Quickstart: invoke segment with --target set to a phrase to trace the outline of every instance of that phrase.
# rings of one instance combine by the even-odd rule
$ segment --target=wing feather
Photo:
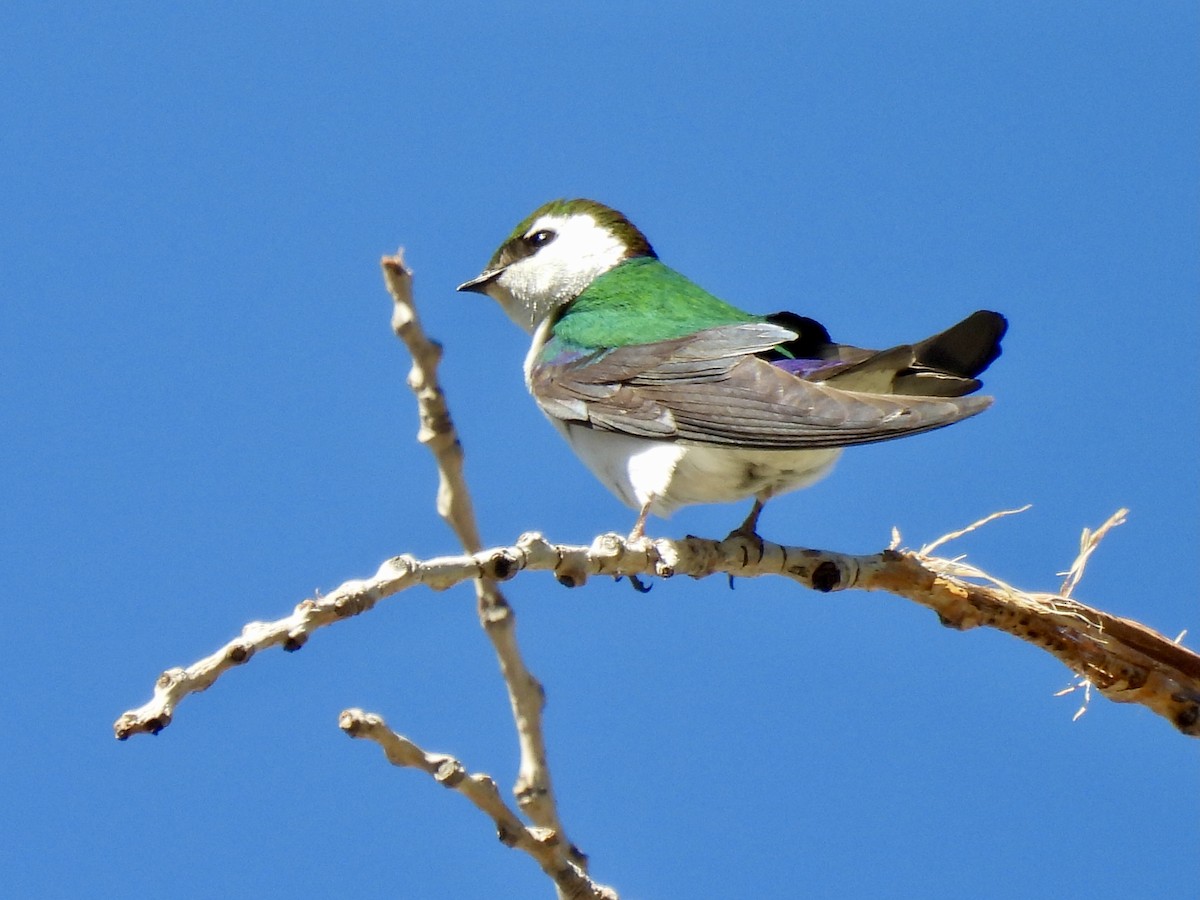
[[[745,323],[714,328],[668,341],[604,349],[589,353],[558,351],[550,342],[528,374],[531,391],[545,413],[555,418],[627,435],[713,445],[733,445],[763,449],[817,449],[875,442],[939,428],[984,410],[992,401],[987,397],[921,397],[847,390],[802,377],[755,355],[794,337],[794,332],[770,323]]]

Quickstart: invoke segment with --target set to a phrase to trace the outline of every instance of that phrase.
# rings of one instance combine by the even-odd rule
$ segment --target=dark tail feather
[[[980,374],[1001,355],[1000,342],[1007,330],[1007,319],[1002,315],[993,311],[980,310],[943,332],[914,345],[914,367],[933,369],[965,377],[973,377]]]
[[[1000,342],[1007,330],[1007,321],[1003,315],[992,311],[980,310],[943,332],[913,345],[912,364],[907,368],[897,372],[894,389],[896,393],[923,396],[961,396],[979,389],[982,383],[975,378],[1002,354]]]
[[[957,397],[972,393],[982,386],[977,378],[1001,353],[1000,342],[1007,329],[1007,321],[1002,315],[989,311],[978,311],[944,332],[912,345],[902,345],[883,351],[868,351],[842,345],[835,345],[842,367],[829,366],[821,373],[830,384],[846,390],[931,397]]]

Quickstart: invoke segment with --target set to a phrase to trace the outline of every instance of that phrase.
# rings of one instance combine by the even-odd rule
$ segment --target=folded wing
[[[939,428],[980,412],[992,404],[990,397],[920,396],[886,392],[912,380],[895,377],[900,366],[912,367],[915,348],[925,348],[939,338],[877,354],[862,350],[864,357],[829,367],[830,371],[790,371],[774,350],[797,339],[796,331],[770,322],[724,325],[672,340],[586,352],[549,342],[529,371],[530,389],[542,409],[553,418],[627,435],[692,443],[774,449],[817,449],[876,442]],[[887,370],[892,381],[886,385],[880,373]],[[956,385],[960,393],[979,385]]]

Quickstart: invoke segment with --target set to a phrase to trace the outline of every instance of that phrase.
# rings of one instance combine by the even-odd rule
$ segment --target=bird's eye
[[[557,235],[553,230],[543,229],[526,236],[525,241],[527,245],[533,250],[537,250],[553,241]]]

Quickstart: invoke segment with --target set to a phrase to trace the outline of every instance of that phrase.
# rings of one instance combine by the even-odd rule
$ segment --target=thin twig
[[[944,535],[924,546],[918,552],[918,556],[930,556],[934,550],[946,543],[953,541],[990,523],[1000,518],[1022,513],[1031,508],[1032,504],[1027,504],[1019,508],[994,512],[962,528]],[[893,536],[893,550],[899,543],[898,533],[894,529]]]
[[[442,347],[425,335],[413,302],[412,278],[400,252],[381,261],[385,283],[393,301],[392,330],[405,345],[414,361],[407,381],[416,396],[420,420],[418,439],[432,451],[440,474],[436,508],[470,554],[482,547],[473,507],[463,470],[464,453],[437,375]],[[475,582],[478,617],[495,651],[509,697],[519,743],[520,762],[514,791],[521,809],[535,825],[554,830],[562,841],[567,840],[558,810],[547,759],[542,713],[545,700],[544,689],[525,664],[517,642],[515,613],[493,580],[479,577]],[[567,841],[576,864],[586,871],[587,856]]]
[[[1081,579],[1091,556],[1102,540],[1111,529],[1124,523],[1128,513],[1127,509],[1122,508],[1116,511],[1101,527],[1094,532],[1085,527],[1082,532],[1080,543],[1080,551],[1069,570],[1065,573],[1066,579],[1062,585],[1059,592],[1063,597],[1070,597]]]
[[[570,849],[554,829],[527,825],[503,800],[493,779],[485,774],[470,773],[459,760],[450,755],[429,753],[407,738],[391,730],[380,716],[366,713],[359,708],[342,711],[338,724],[350,737],[371,740],[380,746],[391,764],[419,769],[430,775],[440,784],[461,794],[494,821],[500,842],[528,853],[554,882],[560,900],[618,900],[612,888],[595,883],[571,857]]]

